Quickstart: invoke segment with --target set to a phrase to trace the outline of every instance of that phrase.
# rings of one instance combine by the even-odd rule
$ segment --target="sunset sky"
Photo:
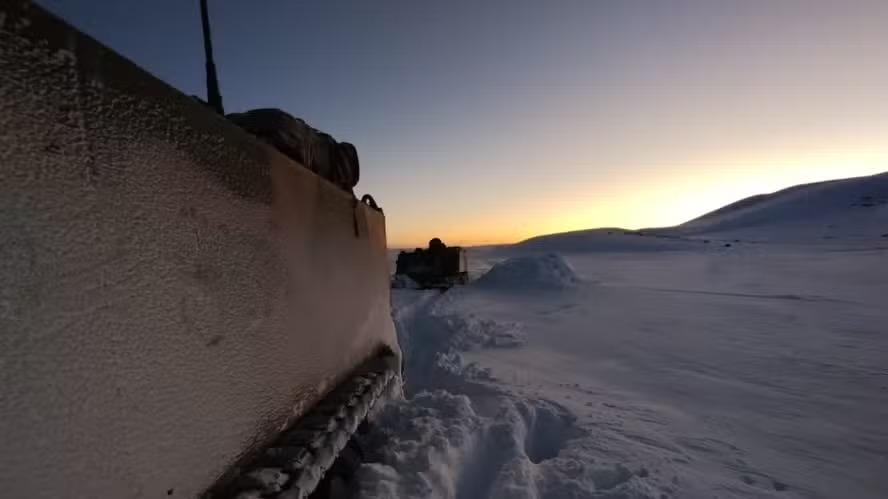
[[[210,0],[217,64],[227,111],[278,106],[341,139],[356,143],[363,163],[358,193],[371,192],[386,211],[390,246],[414,246],[438,235],[451,245],[509,242],[540,234],[601,226],[634,228],[677,224],[742,197],[805,182],[888,171],[888,1],[884,0],[614,0],[294,1]],[[198,0],[43,0],[38,2],[186,93],[205,95]]]

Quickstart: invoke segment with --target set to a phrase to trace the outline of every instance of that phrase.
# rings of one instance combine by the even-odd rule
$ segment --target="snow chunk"
[[[459,351],[469,351],[481,348],[510,348],[522,345],[525,341],[525,337],[521,329],[521,324],[516,322],[502,322],[486,319],[480,319],[472,316],[448,315],[440,317],[450,334],[449,343]]]
[[[391,283],[391,287],[397,289],[412,289],[414,290],[422,288],[415,281],[408,276],[404,274],[396,274],[392,276]]]
[[[647,499],[661,498],[660,490],[648,480],[648,471],[634,471],[625,465],[598,459],[593,449],[574,444],[587,433],[575,425],[575,416],[564,407],[542,399],[517,399],[506,396],[481,401],[480,406],[494,406],[494,411],[485,416],[477,409],[475,399],[441,390],[422,393],[408,401],[402,400],[385,406],[361,444],[368,452],[368,459],[357,472],[361,498],[453,498],[526,499],[582,498]]]
[[[362,497],[375,498],[414,497],[455,497],[458,489],[458,479],[465,459],[471,452],[482,426],[482,421],[476,414],[468,397],[441,391],[421,393],[408,402],[404,401],[387,405],[378,416],[377,427],[382,431],[368,437],[379,442],[367,442],[364,447],[379,454],[368,456],[370,463],[364,464],[359,471]]]
[[[535,255],[516,257],[497,264],[476,281],[477,285],[484,287],[508,289],[562,289],[576,285],[581,281],[569,263],[559,253],[548,253]]]

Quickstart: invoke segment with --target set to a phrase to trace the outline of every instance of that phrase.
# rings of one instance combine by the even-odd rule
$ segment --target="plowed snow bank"
[[[580,279],[571,266],[560,254],[554,253],[516,257],[495,265],[475,283],[477,286],[510,290],[515,289],[559,289],[571,287],[579,283]]]

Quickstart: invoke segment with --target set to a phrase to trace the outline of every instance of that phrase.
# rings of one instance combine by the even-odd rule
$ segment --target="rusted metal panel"
[[[382,346],[398,351],[390,313],[384,217],[179,92],[30,3],[2,0],[0,7],[0,297],[0,429],[0,488],[7,497],[194,497],[210,485],[225,469],[303,412],[347,372]]]

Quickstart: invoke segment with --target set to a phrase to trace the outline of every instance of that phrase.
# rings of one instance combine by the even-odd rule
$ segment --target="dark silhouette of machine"
[[[403,275],[408,277],[422,288],[438,288],[445,289],[457,284],[465,284],[468,280],[467,262],[466,253],[462,247],[454,246],[449,247],[438,238],[430,240],[428,249],[418,248],[411,252],[403,251],[399,253],[396,264],[396,275]]]

